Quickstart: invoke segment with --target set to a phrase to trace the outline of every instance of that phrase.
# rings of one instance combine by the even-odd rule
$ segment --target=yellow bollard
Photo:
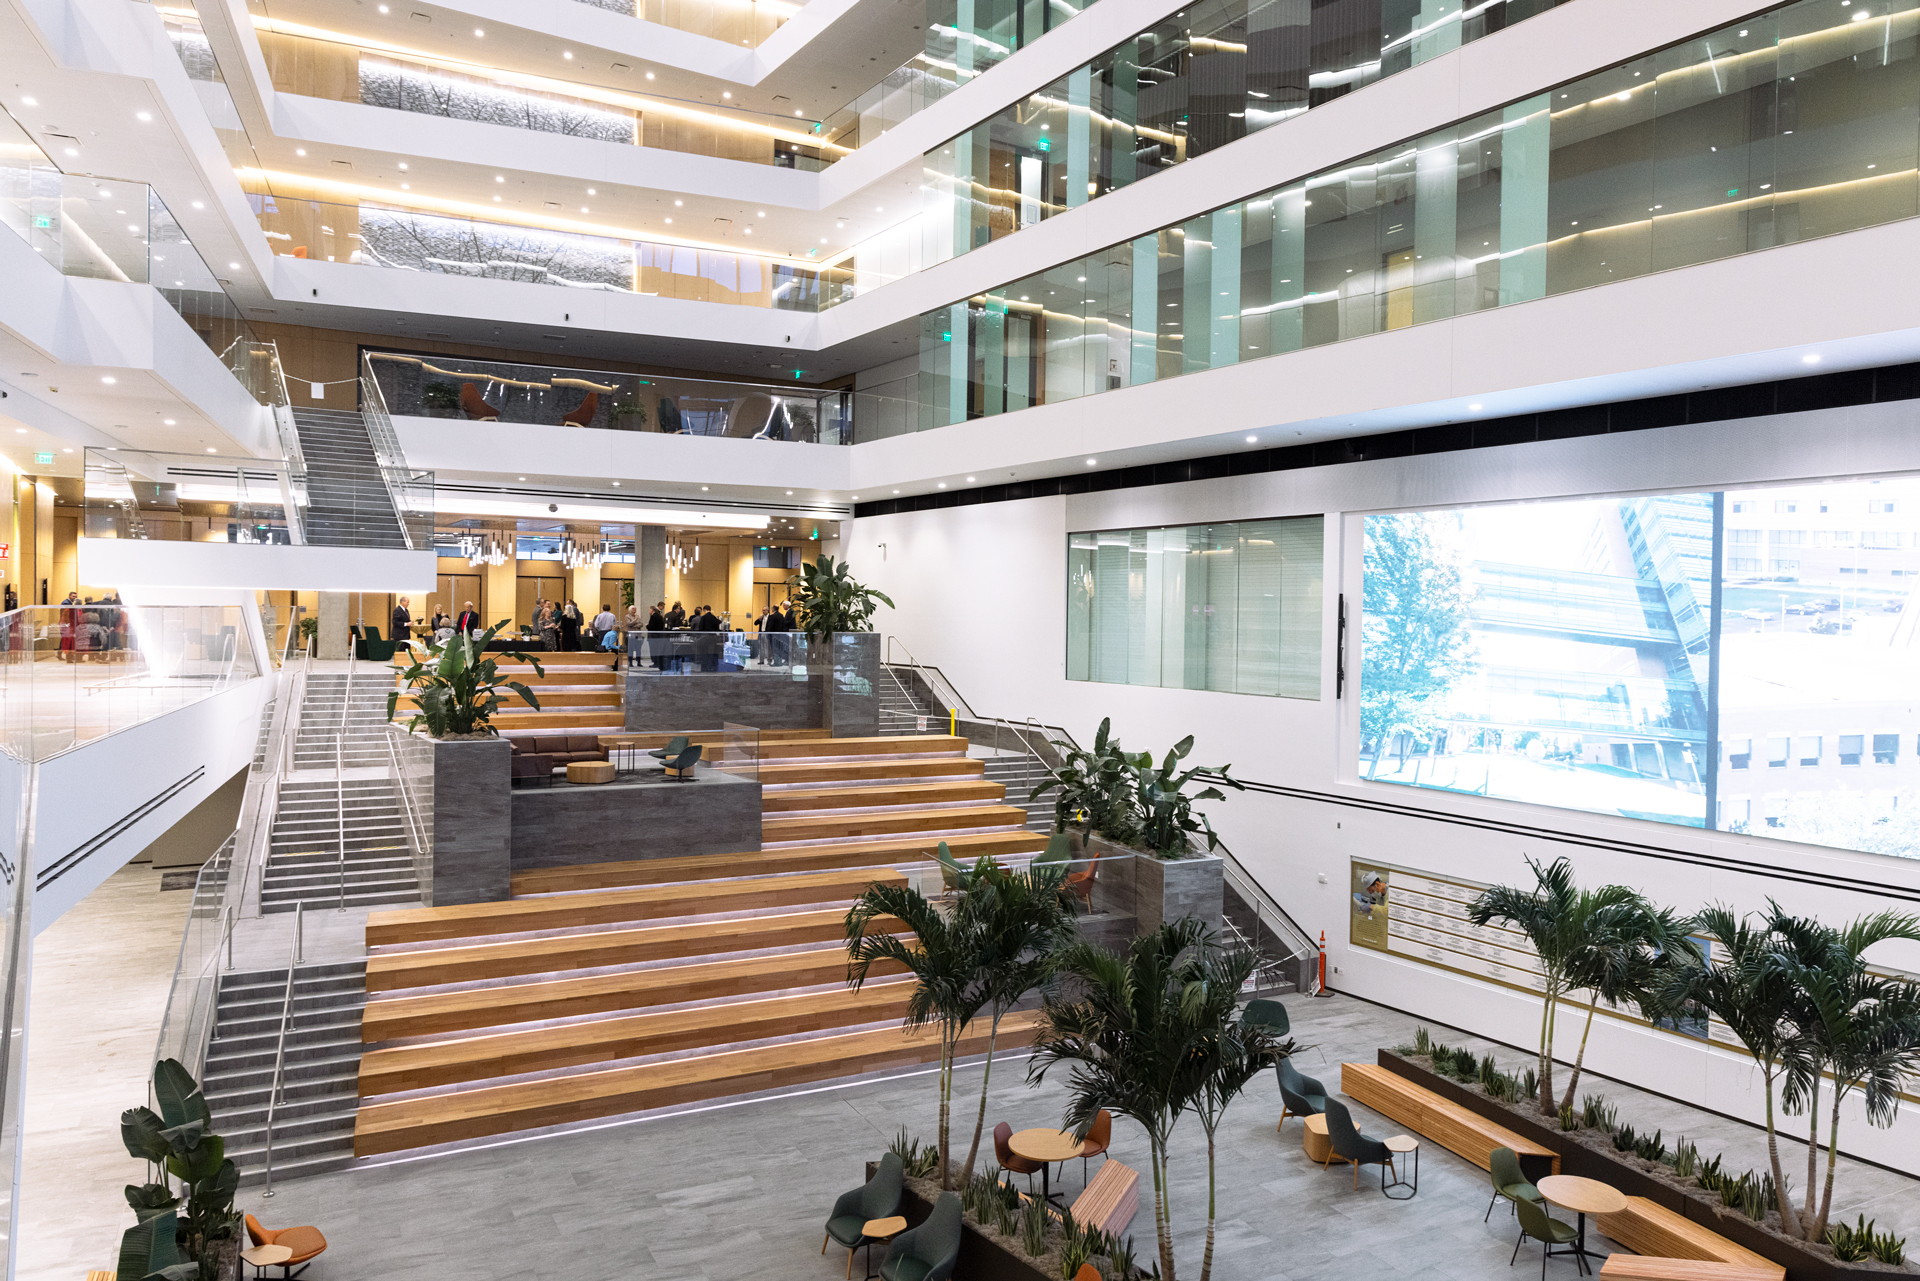
[[[950,736],[957,736],[957,709],[949,708],[950,722],[949,730]]]

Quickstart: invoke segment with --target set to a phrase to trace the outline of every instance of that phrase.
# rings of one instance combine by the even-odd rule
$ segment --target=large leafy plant
[[[794,587],[792,598],[799,612],[802,630],[812,639],[823,640],[834,632],[862,632],[871,630],[871,619],[880,603],[892,609],[895,605],[886,594],[860,583],[851,576],[848,562],[822,554],[816,564],[803,564],[801,573],[789,581]]]
[[[1110,735],[1111,719],[1102,720],[1090,751],[1063,742],[1056,745],[1063,750],[1064,763],[1031,791],[1032,800],[1054,790],[1056,831],[1076,825],[1124,844],[1137,839],[1140,827],[1135,813],[1132,771],[1118,738]]]
[[[438,645],[428,646],[426,658],[416,659],[399,677],[416,695],[416,713],[406,724],[409,733],[424,724],[430,736],[443,739],[455,735],[491,732],[491,717],[500,704],[500,690],[512,690],[536,710],[541,706],[532,690],[519,681],[503,679],[494,658],[486,655],[486,646],[507,623],[503,621],[486,630],[476,642],[460,631]],[[529,653],[514,650],[500,656],[528,661],[537,674],[545,675],[539,660]],[[397,689],[388,695],[387,716],[392,720],[401,692]]]
[[[141,1106],[121,1113],[121,1136],[130,1155],[158,1167],[161,1181],[126,1187],[125,1195],[139,1222],[123,1235],[116,1281],[143,1281],[156,1275],[175,1281],[200,1275],[213,1276],[219,1242],[234,1237],[238,1220],[233,1205],[240,1178],[235,1163],[224,1155],[224,1138],[212,1132],[212,1115],[198,1084],[182,1064],[170,1058],[155,1065],[152,1091],[160,1111]]]
[[[1141,826],[1141,839],[1148,849],[1162,858],[1177,857],[1186,850],[1190,835],[1204,832],[1209,852],[1221,844],[1206,815],[1194,812],[1195,801],[1226,799],[1225,794],[1211,785],[1189,795],[1184,789],[1193,779],[1204,774],[1236,790],[1244,790],[1244,785],[1230,777],[1230,765],[1215,767],[1194,766],[1181,770],[1180,765],[1191,752],[1194,740],[1191,734],[1171,748],[1157,768],[1150,753],[1139,753],[1126,757],[1131,774],[1134,804]]]

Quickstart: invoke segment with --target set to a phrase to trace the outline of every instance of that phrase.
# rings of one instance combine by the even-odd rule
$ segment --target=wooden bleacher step
[[[763,764],[758,772],[763,787],[812,786],[917,779],[955,779],[985,777],[985,761],[966,757],[941,756],[922,758],[897,758],[875,757],[852,761],[784,764],[778,763]]]
[[[839,738],[762,740],[762,759],[769,762],[808,761],[824,759],[868,757],[918,757],[948,755],[965,756],[969,742],[963,737],[944,735],[909,735],[862,738]]]
[[[858,897],[869,883],[906,884],[906,876],[896,871],[856,869],[728,881],[684,883],[441,907],[374,912],[368,918],[366,939],[370,947],[616,924],[849,901]]]
[[[609,1013],[845,982],[848,962],[844,946],[835,946],[766,956],[704,961],[603,974],[371,1000],[361,1014],[363,1044],[536,1021]],[[874,965],[873,973],[896,973],[899,968],[885,962]]]
[[[371,1050],[362,1057],[359,1077],[361,1098],[567,1068],[591,1067],[650,1055],[821,1031],[903,1018],[914,986],[908,979],[889,979],[850,989],[713,1004],[690,1009],[662,1011],[416,1045]]]
[[[604,931],[445,948],[376,952],[367,959],[366,991],[376,993],[478,982],[728,953],[843,942],[845,911],[836,909],[765,915],[626,930]],[[899,929],[897,920],[877,917],[869,933]]]
[[[971,829],[1024,826],[1028,816],[1023,808],[1004,805],[984,805],[975,807],[893,810],[879,812],[764,818],[762,825],[763,844],[770,845],[782,842],[843,840],[871,837],[899,836],[919,832],[953,832]]]
[[[922,806],[931,806],[957,803],[1004,802],[1005,785],[982,778],[905,783],[882,783],[833,787],[803,788],[763,792],[763,813],[784,814],[814,810]]]
[[[1028,831],[992,831],[928,837],[918,836],[840,844],[822,844],[735,854],[675,857],[565,866],[518,873],[512,877],[512,893],[517,896],[572,893],[653,884],[672,884],[708,878],[758,876],[864,867],[888,867],[932,861],[938,841],[945,839],[954,856],[968,863],[980,857],[1011,857],[1044,852],[1048,836]]]
[[[910,1033],[890,1028],[811,1038],[779,1044],[471,1090],[365,1105],[356,1114],[354,1155],[362,1157],[587,1120],[927,1062],[939,1058],[939,1033],[932,1028]],[[1009,1015],[1001,1024],[998,1047],[1011,1050],[1031,1043],[1038,1027],[1037,1011]],[[984,1023],[975,1023],[959,1044],[961,1054],[983,1053],[989,1033]]]

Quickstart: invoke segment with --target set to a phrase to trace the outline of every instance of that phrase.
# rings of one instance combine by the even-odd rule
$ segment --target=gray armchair
[[[841,1195],[836,1201],[825,1227],[826,1237],[849,1249],[847,1274],[850,1278],[853,1252],[868,1241],[862,1230],[865,1224],[873,1220],[892,1216],[897,1212],[902,1194],[903,1165],[897,1153],[888,1152],[881,1160],[874,1176],[864,1185]],[[826,1251],[827,1241],[823,1239],[822,1254]]]
[[[1354,1167],[1354,1186],[1357,1191],[1359,1167],[1364,1164],[1376,1164],[1382,1166],[1383,1191],[1385,1169],[1391,1159],[1391,1154],[1383,1142],[1363,1136],[1354,1124],[1346,1106],[1336,1100],[1328,1100],[1324,1106],[1332,1154],[1349,1162]]]
[[[1494,1192],[1482,1223],[1489,1220],[1492,1207],[1503,1197],[1516,1204],[1519,1200],[1541,1201],[1539,1190],[1525,1177],[1514,1149],[1503,1147],[1491,1148],[1489,1156],[1489,1172]]]
[[[881,1281],[950,1281],[962,1240],[960,1200],[954,1192],[942,1192],[926,1221],[894,1238],[880,1269]]]
[[[1300,1073],[1292,1066],[1290,1058],[1285,1058],[1275,1066],[1283,1102],[1283,1115],[1277,1129],[1284,1130],[1284,1121],[1290,1116],[1309,1116],[1325,1113],[1327,1100],[1325,1088],[1318,1080]]]
[[[1290,1033],[1290,1020],[1285,1006],[1277,1001],[1266,999],[1250,1000],[1242,1012],[1241,1021],[1243,1026],[1264,1026],[1275,1038],[1286,1038]]]

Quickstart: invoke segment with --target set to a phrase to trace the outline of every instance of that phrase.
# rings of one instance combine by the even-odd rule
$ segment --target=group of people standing
[[[82,599],[78,592],[70,592],[61,603],[60,635],[58,648],[60,660],[65,662],[108,661],[109,652],[126,648],[128,637],[125,616],[117,593],[110,593],[97,601],[92,598]]]
[[[540,637],[544,650],[559,652],[578,652],[588,648],[596,650],[605,648],[607,635],[619,629],[618,620],[609,604],[603,603],[600,611],[589,620],[574,599],[569,598],[563,603],[545,599],[537,601],[530,621],[533,629]]]

